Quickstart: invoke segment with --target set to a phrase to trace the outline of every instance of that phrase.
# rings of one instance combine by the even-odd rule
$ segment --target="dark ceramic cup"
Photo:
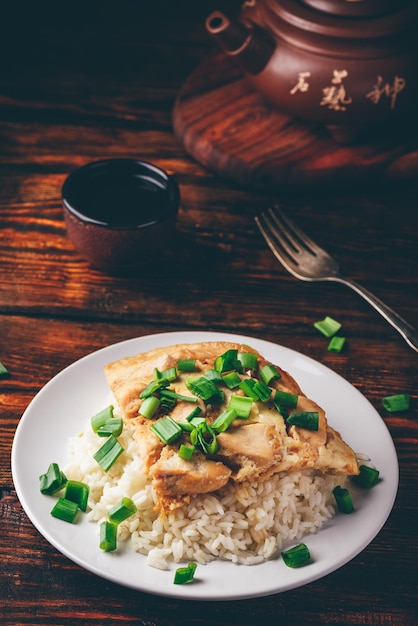
[[[163,257],[173,235],[180,201],[179,189],[175,179],[159,168],[148,162],[129,158],[113,158],[89,163],[73,171],[64,182],[62,189],[62,198],[65,222],[69,238],[80,255],[94,267],[110,274],[129,274]]]

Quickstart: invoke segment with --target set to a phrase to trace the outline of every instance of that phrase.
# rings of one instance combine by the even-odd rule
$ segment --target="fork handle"
[[[339,282],[351,288],[362,297],[384,317],[400,334],[411,348],[418,352],[418,331],[413,327],[394,311],[373,294],[361,285],[350,279],[336,275],[332,280]]]

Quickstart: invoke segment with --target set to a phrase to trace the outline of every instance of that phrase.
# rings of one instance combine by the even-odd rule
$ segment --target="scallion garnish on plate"
[[[288,567],[295,568],[299,567],[308,563],[311,559],[310,552],[308,548],[305,543],[301,543],[291,548],[280,553],[285,563]]]
[[[86,512],[89,494],[90,489],[88,485],[82,482],[77,481],[73,480],[67,480],[65,487],[65,499],[69,500],[77,504],[81,511]]]
[[[101,550],[108,552],[115,551],[117,547],[117,525],[113,523],[108,520],[103,520],[100,525],[100,531],[99,546]]]
[[[74,523],[79,507],[77,503],[62,497],[57,500],[51,512],[52,516],[67,522]]]
[[[174,580],[174,584],[186,584],[191,582],[194,578],[197,567],[197,563],[193,562],[190,562],[187,567],[177,568],[175,573]]]
[[[380,473],[378,469],[362,464],[359,468],[360,473],[357,475],[351,477],[352,482],[361,487],[366,488],[372,488],[378,482]]]
[[[40,486],[40,492],[46,495],[51,495],[62,489],[65,485],[67,481],[65,474],[61,471],[57,463],[51,463],[48,468],[46,473],[39,476]]]

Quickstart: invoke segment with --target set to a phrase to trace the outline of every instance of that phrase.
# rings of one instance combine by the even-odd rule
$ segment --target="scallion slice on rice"
[[[137,508],[134,502],[128,497],[124,497],[115,505],[110,509],[108,515],[111,522],[115,524],[119,524],[126,519],[132,515],[136,512]]]
[[[347,488],[343,488],[340,486],[336,486],[333,490],[333,494],[335,498],[337,505],[339,511],[346,514],[354,513],[354,507],[351,496]]]
[[[114,405],[109,405],[100,411],[96,414],[92,416],[90,421],[93,432],[97,433],[100,427],[108,420],[114,418]]]
[[[106,472],[110,469],[124,450],[123,446],[122,446],[114,435],[110,435],[103,445],[99,449],[93,456],[96,461],[102,468]]]
[[[100,540],[99,547],[104,551],[108,552],[116,550],[117,546],[117,525],[105,519],[100,525]]]

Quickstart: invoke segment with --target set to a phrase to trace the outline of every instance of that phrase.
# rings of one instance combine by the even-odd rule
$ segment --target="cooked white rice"
[[[150,479],[143,473],[143,463],[130,427],[126,424],[119,440],[126,450],[106,474],[92,457],[103,443],[103,439],[94,434],[88,424],[85,431],[69,441],[70,460],[65,472],[68,478],[84,482],[90,486],[88,519],[97,524],[97,534],[101,522],[107,518],[109,509],[124,497],[130,497],[138,508],[135,514],[120,524],[118,540],[130,540],[134,551],[146,555],[148,565],[161,569],[167,569],[170,562],[193,561],[203,564],[217,558],[248,565],[259,563],[276,555],[283,546],[319,529],[335,512],[332,490],[337,484],[343,485],[341,477],[319,475],[310,470],[286,474],[278,474],[261,483],[230,484],[215,493],[192,496],[190,504],[163,518],[155,510],[156,500]]]

